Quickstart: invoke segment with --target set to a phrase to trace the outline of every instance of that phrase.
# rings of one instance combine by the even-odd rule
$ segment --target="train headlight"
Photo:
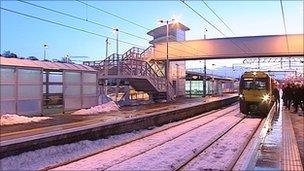
[[[263,102],[268,102],[270,100],[270,96],[267,94],[262,97]]]
[[[245,97],[243,96],[245,95],[241,94],[238,96],[242,99]]]

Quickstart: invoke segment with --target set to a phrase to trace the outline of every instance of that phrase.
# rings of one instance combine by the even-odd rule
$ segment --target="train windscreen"
[[[251,78],[249,79],[244,78],[243,83],[243,89],[249,89],[264,90],[266,89],[267,81],[267,79],[260,78],[252,79]]]

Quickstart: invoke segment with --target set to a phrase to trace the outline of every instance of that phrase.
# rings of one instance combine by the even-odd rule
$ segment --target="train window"
[[[254,85],[253,80],[247,80],[245,81],[244,82],[244,89],[253,89],[254,87]]]
[[[256,79],[255,84],[256,89],[261,90],[265,90],[266,88],[266,81],[264,80],[257,80]]]
[[[250,89],[265,90],[266,88],[266,80],[262,79],[257,79],[255,80],[244,80],[243,87],[245,89]]]

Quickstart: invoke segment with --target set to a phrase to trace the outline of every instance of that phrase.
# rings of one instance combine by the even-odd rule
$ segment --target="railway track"
[[[186,129],[175,132],[175,134],[170,137],[168,137],[166,141],[159,142],[153,145],[152,145],[147,149],[142,149],[143,151],[148,150],[162,144],[174,139],[188,132],[189,131],[206,124],[215,120],[218,118],[228,114],[239,109],[237,104],[231,106],[224,109],[220,109],[204,113],[195,117],[187,119],[183,121],[178,122],[169,124],[161,127],[160,128],[156,128],[141,136],[137,137],[118,145],[114,145],[108,148],[97,151],[88,155],[81,156],[78,158],[74,160],[67,161],[59,164],[48,166],[40,170],[47,170],[56,168],[73,163],[84,160],[102,153],[106,153],[112,150],[123,148],[129,144],[131,143],[133,144],[137,142],[141,142],[149,138],[151,138],[151,136],[161,136],[161,134],[167,134],[173,129],[185,128],[186,125],[191,126]],[[140,154],[141,152],[138,154],[134,154],[131,156],[128,157],[130,158]],[[202,121],[202,118],[204,118],[204,121]]]
[[[250,140],[261,123],[261,119],[255,118],[244,118],[236,124],[216,140],[208,145],[206,148],[202,148],[197,152],[193,156],[189,157],[187,162],[183,163],[173,170],[200,170],[204,169],[219,170],[232,170],[234,166],[245,149]]]
[[[249,134],[244,141],[240,141],[236,143],[242,146],[238,151],[239,146],[233,146],[232,152],[236,153],[225,154],[225,151],[231,151],[228,149],[219,148],[222,147],[230,148],[225,145],[225,141],[227,144],[227,138],[234,141],[237,138],[231,135],[231,132],[235,132],[239,128],[245,128],[247,118],[242,117],[230,119],[231,123],[227,123],[228,117],[232,117],[235,115],[231,114],[218,119],[211,123],[208,127],[204,126],[202,128],[195,131],[191,131],[182,138],[173,142],[168,142],[131,159],[126,160],[118,164],[112,165],[111,167],[105,168],[100,167],[97,169],[106,170],[177,170],[197,170],[208,169],[225,170],[234,165],[250,138]],[[254,127],[258,127],[261,119],[255,119]],[[218,128],[219,125],[225,124],[222,128]],[[255,129],[251,131],[253,135]],[[221,160],[222,157],[226,160]],[[216,128],[216,131],[212,131]],[[204,135],[208,137],[203,137]],[[203,160],[205,158],[208,160]]]
[[[219,142],[227,142],[227,138],[231,137],[230,132],[236,132],[232,135],[240,135],[236,130],[243,130],[243,132],[246,136],[245,141],[239,142],[244,148],[260,123],[261,119],[252,119],[255,120],[251,130],[252,134],[248,134],[245,130],[249,130],[246,127],[251,119],[239,114],[237,105],[234,105],[223,110],[212,112],[189,119],[170,126],[126,143],[104,150],[95,153],[81,158],[58,165],[46,168],[46,169],[65,170],[73,170],[77,169],[82,170],[98,169],[99,170],[142,170],[146,168],[149,170],[153,169],[170,170],[190,170],[193,163],[205,151],[212,147],[214,152],[215,151],[213,146]],[[238,156],[233,157],[235,161],[242,151],[238,150],[234,150]]]

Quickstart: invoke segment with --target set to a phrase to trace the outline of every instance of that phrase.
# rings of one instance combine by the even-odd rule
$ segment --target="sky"
[[[145,33],[159,26],[157,22],[160,18],[166,20],[176,16],[181,22],[191,29],[186,34],[186,40],[199,39],[203,38],[204,32],[204,28],[207,28],[207,38],[219,38],[223,36],[203,20],[180,1],[83,1],[94,7],[131,21],[139,25],[132,24],[121,19],[117,18],[88,6],[77,1],[25,1],[38,5],[62,12],[104,25],[110,28],[105,28],[91,23],[87,21],[81,21],[23,3],[19,1],[1,1],[1,8],[9,9],[15,11],[88,31],[100,35],[97,36],[35,19],[29,18],[6,11],[1,9],[1,52],[8,50],[24,57],[33,56],[43,60],[44,44],[48,44],[47,55],[47,59],[58,59],[67,55],[72,56],[89,56],[83,60],[99,60],[105,58],[106,45],[105,44],[106,37],[110,37],[109,54],[116,52],[115,35],[111,28],[119,28],[119,30],[142,38],[135,37],[119,32],[119,40],[130,43],[130,44],[119,43],[119,53],[123,53],[135,45],[142,48],[147,48],[149,45],[148,41],[153,39]],[[205,1],[231,28],[237,36],[271,35],[284,34],[284,27],[281,12],[280,1]],[[283,1],[284,10],[287,23],[287,34],[303,33],[303,1]],[[185,1],[192,7],[223,32],[228,37],[234,36],[201,1]],[[243,62],[239,59],[233,59],[228,62],[221,60],[207,61],[207,67],[216,62],[218,67],[236,64]],[[191,61],[187,63],[187,67],[200,67],[200,64],[195,61]]]

